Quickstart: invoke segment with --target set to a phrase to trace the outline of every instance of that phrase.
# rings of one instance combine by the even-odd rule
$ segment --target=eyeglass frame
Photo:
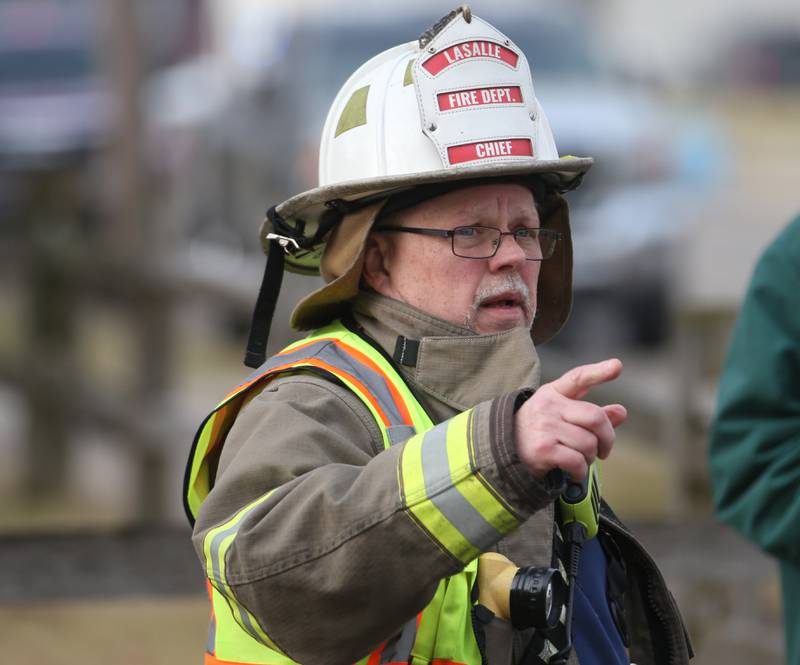
[[[522,226],[510,231],[501,231],[495,227],[472,224],[454,227],[453,229],[441,229],[417,227],[385,226],[374,228],[375,232],[389,231],[394,232],[403,232],[438,237],[449,237],[451,241],[451,250],[454,255],[460,258],[475,259],[481,260],[494,257],[501,246],[503,236],[511,235],[520,247],[516,235],[521,230],[534,231],[538,234],[544,234],[553,238],[553,253],[546,257],[538,258],[530,258],[526,255],[524,260],[533,261],[542,261],[550,259],[554,255],[557,242],[562,239],[562,233],[552,229]],[[455,250],[455,241],[456,231],[466,228],[477,228],[491,230],[499,233],[500,239],[491,254],[479,257],[458,255]]]

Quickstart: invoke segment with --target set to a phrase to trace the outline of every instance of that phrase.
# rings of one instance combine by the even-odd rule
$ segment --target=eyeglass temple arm
[[[391,231],[413,233],[423,235],[442,237],[451,237],[455,232],[451,230],[435,229],[412,227],[384,226],[373,229],[375,231]]]

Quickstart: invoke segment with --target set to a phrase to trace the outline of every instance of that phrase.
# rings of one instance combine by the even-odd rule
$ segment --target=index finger
[[[615,358],[596,363],[579,366],[571,369],[549,384],[562,395],[571,399],[580,399],[594,386],[614,380],[621,374],[623,366],[620,360]]]

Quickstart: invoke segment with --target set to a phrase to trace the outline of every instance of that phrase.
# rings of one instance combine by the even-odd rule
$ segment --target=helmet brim
[[[337,200],[354,201],[364,198],[376,198],[419,185],[433,183],[443,183],[469,179],[533,175],[540,175],[553,190],[562,193],[576,188],[593,163],[593,159],[589,157],[563,157],[556,160],[544,160],[530,159],[482,165],[456,166],[417,173],[395,175],[348,181],[317,187],[292,197],[277,206],[277,213],[287,220],[303,220],[306,235],[312,234],[321,216],[329,207],[329,202]]]

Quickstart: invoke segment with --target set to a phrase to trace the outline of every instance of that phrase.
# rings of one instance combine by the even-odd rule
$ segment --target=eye
[[[454,235],[461,237],[474,237],[478,233],[478,229],[474,227],[457,227],[454,231]]]

